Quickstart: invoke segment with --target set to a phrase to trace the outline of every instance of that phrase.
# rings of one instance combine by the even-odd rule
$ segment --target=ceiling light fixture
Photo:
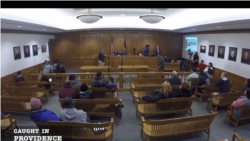
[[[162,15],[154,14],[154,10],[152,8],[151,10],[151,14],[145,14],[140,16],[140,20],[141,19],[146,22],[148,23],[155,24],[153,23],[158,23],[164,19],[166,18]]]
[[[195,30],[194,28],[193,30]]]
[[[88,24],[97,22],[98,21],[103,18],[102,16],[97,14],[93,14],[92,15],[91,10],[89,7],[88,12],[88,14],[82,14],[76,17],[78,19],[84,23],[88,23]]]
[[[47,29],[42,29],[45,30]]]
[[[61,32],[60,30],[59,32]]]
[[[217,28],[222,28],[219,26],[217,26]]]
[[[21,26],[18,26],[19,29]]]

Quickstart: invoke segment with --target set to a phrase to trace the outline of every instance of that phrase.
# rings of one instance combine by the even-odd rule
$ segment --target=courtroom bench
[[[113,118],[110,118],[112,119],[108,122],[98,123],[93,123],[73,122],[55,121],[39,122],[35,122],[40,131],[40,134],[42,136],[61,136],[63,140],[67,139],[74,140],[95,140],[99,141],[100,140],[104,140],[109,141],[112,137],[113,139]],[[49,129],[49,133],[45,133],[41,132],[44,129]],[[100,128],[105,128],[105,130],[101,131]],[[99,129],[99,131],[96,131],[94,130]]]
[[[89,91],[92,93],[95,99],[116,99],[118,96],[118,91],[117,87],[115,87],[111,89],[104,87],[89,87],[88,90]],[[71,88],[74,89],[77,95],[79,95],[80,89],[80,87],[75,87]]]
[[[159,115],[177,113],[186,113],[192,116],[192,108],[193,110],[192,104],[195,97],[182,97],[178,98],[174,98],[160,99],[159,101],[155,102],[147,102],[143,100],[137,100],[136,105],[136,115],[138,118],[139,114],[143,116]]]
[[[196,92],[195,90],[196,97],[199,101],[199,104],[201,104],[201,101],[203,97],[208,97],[212,94],[210,93],[217,92],[219,89],[220,88],[215,85],[217,84],[203,84],[205,85],[197,86],[196,87]],[[198,88],[203,89],[202,92],[202,93],[198,91]]]
[[[51,84],[51,83],[44,81],[19,81],[17,84],[17,86],[36,86],[40,88],[45,89],[48,93],[53,94],[54,94],[54,88]],[[44,85],[48,85],[49,83],[51,85],[50,89],[46,89],[46,86]]]
[[[140,121],[141,129],[141,138],[144,134],[148,140],[146,141],[150,141],[151,138],[159,138],[172,136],[176,136],[184,134],[193,133],[204,131],[207,135],[207,140],[209,140],[210,132],[211,125],[214,118],[217,113],[217,112],[210,111],[210,114],[206,115],[187,117],[180,118],[161,120],[145,120],[145,118],[141,116],[141,123]]]
[[[31,109],[30,104],[30,100],[32,99],[28,98],[23,98],[17,97],[19,98],[7,97],[1,97],[1,110],[4,111],[8,111],[20,113],[29,113],[27,112]]]
[[[74,107],[79,110],[82,110],[86,112],[88,116],[94,116],[92,115],[101,116],[110,116],[115,117],[115,119],[118,127],[119,123],[119,119],[116,114],[116,106],[120,106],[122,105],[122,101],[121,99],[117,100],[119,99],[74,99],[75,101]],[[61,105],[61,108],[64,109],[64,99],[59,98],[59,101]]]

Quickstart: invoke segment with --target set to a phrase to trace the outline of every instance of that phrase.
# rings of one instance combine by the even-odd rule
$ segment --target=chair
[[[238,134],[234,133],[232,137],[232,140],[230,141],[235,141],[236,137],[238,141],[248,141],[246,139],[242,139],[241,136],[240,138]],[[225,141],[225,139],[221,139],[223,140],[216,140],[219,141]]]
[[[10,114],[6,115],[8,116],[2,117],[1,118],[1,131],[4,132],[6,140],[9,141],[8,136],[9,138],[9,136],[12,132],[13,131],[9,130],[12,126],[14,124],[17,130],[18,129],[19,129],[16,123],[16,121],[14,118],[13,120]]]

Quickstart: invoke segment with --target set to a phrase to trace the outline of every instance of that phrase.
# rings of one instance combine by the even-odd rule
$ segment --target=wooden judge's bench
[[[99,66],[98,63],[98,58],[97,56],[87,57],[65,58],[53,58],[52,60],[56,59],[60,62],[63,62],[65,68],[68,69],[74,69],[79,68],[81,72],[95,72],[99,71],[104,72],[146,72],[158,72],[158,68],[156,66],[158,63],[158,57],[152,57],[136,56],[130,55],[128,56],[109,56],[105,57],[104,62],[105,62],[104,66]],[[165,66],[164,70],[168,71],[177,70],[175,71],[180,71],[180,64],[175,61],[174,62],[176,63],[167,63]]]

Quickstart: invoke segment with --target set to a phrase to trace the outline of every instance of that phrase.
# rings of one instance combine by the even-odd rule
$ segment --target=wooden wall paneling
[[[111,32],[99,32],[98,37],[98,48],[96,53],[98,54],[101,48],[105,49],[104,50],[104,53],[107,55],[111,54],[110,53],[111,39]]]
[[[97,66],[98,64],[98,58],[96,57],[83,57],[82,60],[82,65],[79,67],[84,66],[94,66],[92,65]]]
[[[69,50],[70,54],[69,57],[80,57],[82,56],[82,52],[80,50],[80,35],[78,34],[72,33],[74,34],[70,34],[69,39]]]
[[[140,46],[140,33],[136,32],[128,32],[127,35],[126,44],[127,42],[127,54],[135,55],[133,53],[133,48],[136,48],[135,52],[137,56],[139,53],[140,52],[142,52],[142,46]]]
[[[126,33],[124,32],[114,32],[112,33],[113,37],[113,42],[114,50],[117,51],[121,50],[122,52],[124,44],[124,40],[126,36]]]
[[[145,57],[144,59],[145,65],[146,65],[151,68],[156,68],[156,65],[158,65],[158,57]]]
[[[84,56],[88,54],[98,55],[96,54],[98,51],[98,35],[97,33],[93,33],[89,32],[91,33],[86,33],[82,34],[81,43],[82,55]]]
[[[170,53],[169,54],[170,58],[171,58],[176,61],[176,58],[182,57],[182,36],[181,34],[171,33],[170,36],[169,45],[170,49]]]
[[[112,68],[118,68],[119,64],[120,66],[121,64],[122,59],[121,61],[122,57],[123,56],[109,56],[109,64],[111,67]]]
[[[142,46],[141,50],[142,52],[142,48],[145,47],[146,44],[150,45],[150,49],[149,54],[152,55],[154,50],[156,46],[155,39],[155,35],[152,31],[152,33],[148,32],[142,32],[141,35],[141,40]]]
[[[169,45],[169,34],[165,34],[162,33],[158,34],[158,44],[161,50],[162,57],[163,56],[171,54],[171,49]]]

